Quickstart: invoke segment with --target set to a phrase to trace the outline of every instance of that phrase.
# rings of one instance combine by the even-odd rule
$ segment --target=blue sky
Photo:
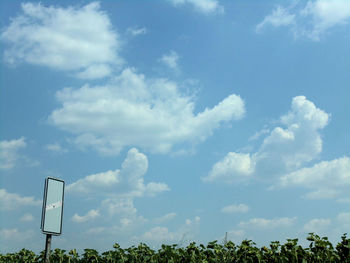
[[[349,122],[350,70],[350,2],[345,0],[275,1],[164,0],[160,1],[76,1],[73,6],[70,1],[23,2],[17,1],[1,1],[1,14],[0,179],[0,252],[16,251],[24,247],[38,252],[44,248],[45,236],[39,231],[44,180],[47,176],[65,179],[66,189],[62,236],[54,237],[52,246],[65,249],[90,247],[103,251],[111,249],[115,241],[126,247],[143,242],[155,248],[164,243],[222,241],[226,231],[229,239],[238,244],[247,237],[261,246],[275,240],[285,242],[287,238],[299,238],[300,244],[305,245],[308,232],[326,236],[335,244],[350,228],[350,197],[347,190],[350,185],[350,127]]]

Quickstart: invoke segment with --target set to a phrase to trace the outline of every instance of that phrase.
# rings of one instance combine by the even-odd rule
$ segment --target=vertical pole
[[[47,234],[46,237],[45,252],[45,257],[44,262],[46,263],[50,263],[50,259],[51,243],[52,236],[51,234]]]

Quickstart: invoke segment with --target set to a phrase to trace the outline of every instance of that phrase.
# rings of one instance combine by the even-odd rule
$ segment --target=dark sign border
[[[45,180],[44,190],[43,205],[42,210],[41,225],[41,229],[44,234],[57,235],[61,235],[62,231],[63,212],[64,200],[64,196],[65,184],[64,180],[59,179],[51,177],[47,177]],[[44,226],[46,210],[46,201],[47,196],[48,184],[49,180],[53,180],[58,181],[63,183],[62,200],[61,213],[61,217],[60,232],[54,232],[46,231],[44,230]]]

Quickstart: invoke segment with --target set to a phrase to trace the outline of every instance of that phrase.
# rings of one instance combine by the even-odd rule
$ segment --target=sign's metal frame
[[[62,231],[63,212],[64,200],[64,196],[65,184],[64,180],[59,179],[51,177],[47,177],[45,180],[44,194],[43,201],[42,213],[41,222],[41,229],[44,234],[51,235],[61,235]],[[49,180],[53,180],[58,181],[63,183],[62,199],[61,212],[61,213],[60,232],[56,232],[46,231],[44,229],[45,220],[46,210],[46,206],[47,196],[48,186]]]

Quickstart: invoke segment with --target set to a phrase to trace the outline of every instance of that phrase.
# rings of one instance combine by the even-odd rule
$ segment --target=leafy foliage
[[[239,246],[235,245],[232,241],[228,241],[224,245],[219,244],[215,241],[209,242],[206,247],[202,244],[197,246],[195,242],[190,243],[187,247],[180,247],[176,244],[170,245],[162,245],[158,251],[153,250],[144,243],[140,243],[137,247],[133,246],[123,250],[118,243],[113,245],[113,249],[100,254],[94,249],[84,249],[84,253],[80,256],[74,248],[67,253],[66,250],[58,249],[51,251],[50,258],[50,263],[137,263],[141,262],[148,263],[219,263],[234,263],[238,262],[247,263],[321,263],[350,263],[350,239],[347,239],[345,234],[341,237],[342,241],[336,245],[336,248],[329,242],[327,237],[320,237],[313,233],[309,233],[307,239],[310,243],[309,247],[304,249],[298,244],[298,239],[287,239],[286,243],[282,245],[277,241],[270,242],[270,249],[265,246],[259,249],[252,240],[243,240]],[[30,263],[43,262],[44,254],[44,250],[38,255],[28,249],[23,249],[16,253],[9,253],[5,255],[0,254],[0,263]]]

